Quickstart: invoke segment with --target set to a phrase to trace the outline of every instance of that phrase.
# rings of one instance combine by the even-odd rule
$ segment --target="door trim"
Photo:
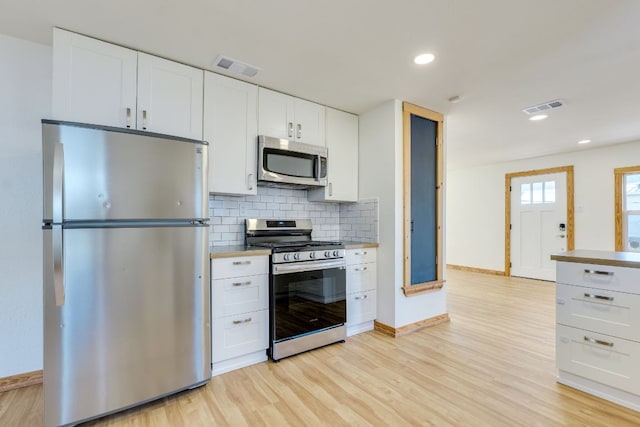
[[[407,102],[403,102],[403,240],[403,292],[406,297],[439,290],[443,287],[445,282],[444,277],[443,261],[444,257],[443,220],[443,206],[444,202],[443,191],[443,141],[443,129],[444,115]],[[436,186],[436,253],[437,257],[436,268],[436,280],[412,285],[411,280],[411,128],[410,123],[411,115],[422,117],[437,123],[436,138],[437,142],[436,149]]]
[[[574,249],[574,176],[573,165],[543,169],[524,171],[505,174],[505,268],[505,276],[511,276],[510,272],[511,266],[511,257],[510,253],[511,245],[511,231],[510,227],[511,221],[511,179],[519,177],[541,175],[566,172],[566,176],[567,228],[567,250],[570,251]]]

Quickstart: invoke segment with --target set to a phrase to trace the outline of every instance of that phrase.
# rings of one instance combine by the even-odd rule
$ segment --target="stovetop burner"
[[[246,228],[246,242],[248,246],[269,247],[274,255],[273,259],[287,261],[320,260],[340,258],[344,258],[344,244],[339,241],[329,241],[315,240],[311,239],[312,229],[311,220],[307,219],[288,220],[268,219],[249,219],[245,220]]]
[[[338,241],[291,241],[281,242],[275,241],[273,242],[259,242],[250,244],[249,246],[255,246],[271,248],[279,248],[294,249],[301,248],[301,249],[313,247],[328,246],[342,246],[342,242]]]

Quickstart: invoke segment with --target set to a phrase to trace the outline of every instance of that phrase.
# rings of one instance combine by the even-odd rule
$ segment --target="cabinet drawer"
[[[347,323],[353,325],[368,321],[375,320],[377,312],[376,295],[376,290],[371,290],[373,291],[361,292],[347,295]]]
[[[377,289],[377,273],[376,271],[377,263],[370,263],[368,264],[356,264],[347,266],[346,281],[346,293],[349,294],[351,293]]]
[[[261,311],[247,313],[213,320],[212,327],[212,360],[214,363],[266,349],[268,346],[268,310],[259,310]]]
[[[556,293],[557,323],[598,332],[605,334],[636,341],[640,341],[640,295],[615,292],[606,290],[560,284],[558,284]]]
[[[640,269],[591,264],[564,262],[557,262],[557,275],[556,279],[558,283],[589,287],[636,294],[640,294]]]
[[[268,274],[268,267],[269,263],[268,256],[249,256],[245,257],[223,258],[214,259],[212,260],[211,269],[211,279],[217,279],[266,274]]]
[[[362,249],[350,249],[346,251],[346,264],[349,265],[376,262],[376,248],[364,248]]]
[[[268,291],[269,287],[267,274],[261,275],[239,277],[235,278],[217,279],[212,281],[212,317],[216,319],[232,315],[266,309],[268,308]]]
[[[640,394],[640,343],[626,340],[562,325],[558,325],[556,349],[557,353],[557,363],[559,369],[631,393]]]

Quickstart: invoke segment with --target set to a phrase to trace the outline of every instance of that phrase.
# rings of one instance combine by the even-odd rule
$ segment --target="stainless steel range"
[[[299,353],[344,340],[346,336],[346,274],[344,245],[340,242],[332,241],[315,241],[311,238],[312,224],[310,219],[283,220],[271,219],[246,219],[246,244],[252,246],[260,246],[270,248],[272,252],[270,264],[270,340],[269,355],[275,361]]]

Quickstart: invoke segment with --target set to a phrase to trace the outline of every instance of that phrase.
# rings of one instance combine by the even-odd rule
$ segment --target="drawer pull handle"
[[[235,282],[232,284],[234,287],[245,286],[249,285],[253,282],[249,281],[245,281],[247,282]]]
[[[613,276],[614,274],[613,272],[594,270],[586,269],[585,268],[584,273],[588,274],[603,275],[609,276]]]
[[[355,299],[358,300],[362,300],[367,299],[367,295],[362,295],[364,296],[356,296]]]
[[[233,261],[232,265],[250,265],[251,263],[251,261]]]
[[[584,341],[591,343],[609,347],[613,347],[614,345],[614,343],[596,339],[588,337],[589,336],[584,336]]]
[[[252,321],[252,318],[250,317],[243,320],[233,320],[233,324],[237,325],[238,324],[248,323]]]
[[[356,268],[355,271],[366,271],[367,269],[367,267],[364,267],[360,268]]]
[[[362,251],[360,252],[356,252],[353,254],[358,255],[366,255],[367,253],[366,251]]]
[[[613,301],[614,299],[614,297],[603,296],[601,295],[597,295],[586,293],[584,293],[584,297],[589,298],[602,300],[609,301]]]

